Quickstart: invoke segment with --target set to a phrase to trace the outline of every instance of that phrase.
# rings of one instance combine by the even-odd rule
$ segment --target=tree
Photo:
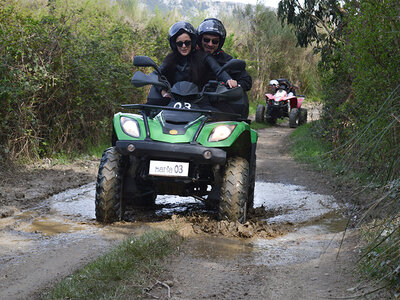
[[[282,23],[286,22],[295,26],[295,30],[298,42],[301,47],[305,47],[312,45],[316,51],[321,52],[322,62],[326,62],[333,53],[335,48],[342,38],[344,24],[343,19],[345,12],[338,0],[305,0],[302,6],[298,0],[283,0],[279,2],[278,11],[278,17],[281,19]]]
[[[235,33],[227,37],[223,49],[228,53],[238,58],[245,59],[247,63],[247,68],[253,79],[253,86],[250,93],[250,98],[259,100],[264,98],[268,87],[268,83],[271,79],[285,77],[300,87],[302,93],[306,93],[309,95],[317,93],[318,79],[315,75],[316,59],[309,54],[310,50],[296,47],[296,38],[293,34],[292,25],[282,25],[277,17],[276,12],[263,5],[259,4],[255,6],[248,5],[244,8],[238,9],[233,12],[233,16],[226,17],[223,21],[228,31]]]

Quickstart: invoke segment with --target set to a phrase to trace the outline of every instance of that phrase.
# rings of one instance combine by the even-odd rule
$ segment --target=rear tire
[[[114,147],[110,147],[104,152],[100,163],[96,185],[96,196],[95,200],[96,220],[102,223],[110,223],[121,220],[124,212],[122,202],[122,189],[123,165],[123,160],[121,156]]]
[[[238,221],[245,224],[246,220],[247,206],[249,183],[249,165],[246,159],[239,157],[233,157],[228,160],[225,166],[221,189],[221,196],[219,206],[219,217],[221,220]]]
[[[299,122],[298,120],[299,126],[307,123],[307,109],[303,108],[300,108],[299,117]]]
[[[256,122],[260,123],[264,123],[265,106],[260,104],[257,106],[256,115]]]
[[[297,121],[299,117],[298,109],[296,108],[292,108],[289,114],[289,124],[290,128],[296,128],[297,126]]]

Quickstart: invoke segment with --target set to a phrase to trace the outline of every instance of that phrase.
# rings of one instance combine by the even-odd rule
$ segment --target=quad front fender
[[[297,100],[297,108],[299,109],[301,107],[303,102],[305,98],[303,97],[298,97]]]
[[[269,93],[265,94],[267,101],[269,99],[270,100],[274,100],[274,95]]]
[[[251,142],[252,144],[256,144],[258,140],[258,135],[257,131],[256,131],[252,129],[251,130]]]

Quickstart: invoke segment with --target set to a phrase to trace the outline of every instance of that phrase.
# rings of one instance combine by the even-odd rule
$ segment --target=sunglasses
[[[217,39],[203,38],[203,42],[208,43],[211,41],[212,41],[212,44],[215,45],[219,44],[219,40]]]
[[[186,47],[190,47],[188,46],[191,45],[191,41],[187,40],[188,41],[182,41],[176,42],[176,44],[178,47],[182,47],[184,44]]]

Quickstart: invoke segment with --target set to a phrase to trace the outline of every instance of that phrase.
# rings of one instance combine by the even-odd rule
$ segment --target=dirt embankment
[[[5,170],[0,170],[0,206],[2,210],[0,213],[4,216],[6,208],[19,210],[29,208],[35,206],[45,199],[53,195],[69,189],[81,186],[95,180],[99,163],[98,159],[93,157],[66,165],[56,164],[53,160],[47,159],[32,165],[9,167]]]

